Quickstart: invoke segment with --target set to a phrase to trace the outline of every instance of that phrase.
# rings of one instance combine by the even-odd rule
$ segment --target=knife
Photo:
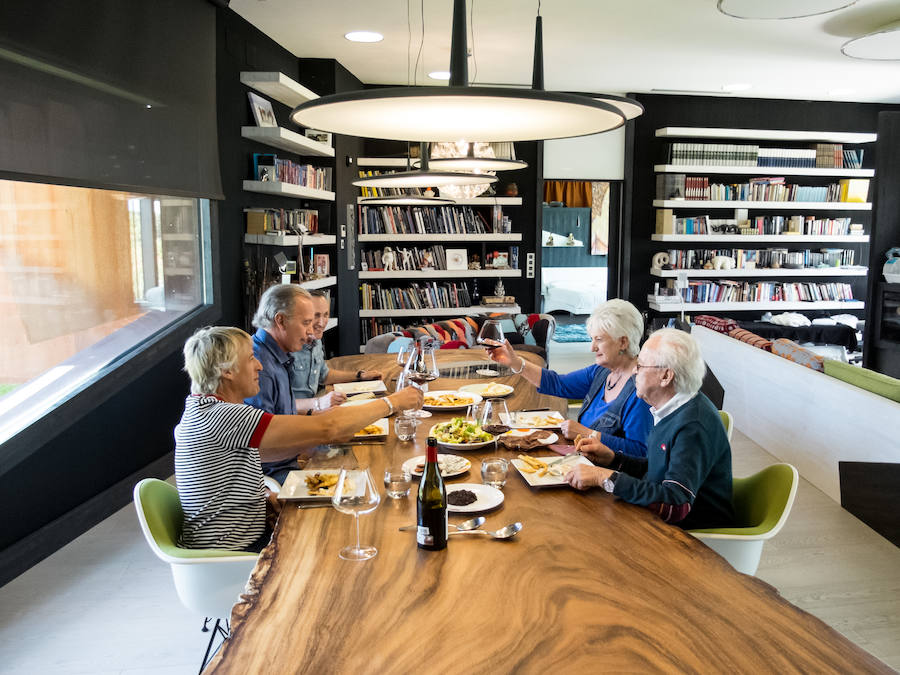
[[[577,452],[570,453],[547,463],[548,468],[555,465],[563,463],[573,457],[577,456],[581,456],[581,453],[576,451]]]
[[[545,408],[535,409],[531,409],[516,411],[517,412],[523,413],[530,412],[548,412],[552,410],[548,407],[543,407]]]

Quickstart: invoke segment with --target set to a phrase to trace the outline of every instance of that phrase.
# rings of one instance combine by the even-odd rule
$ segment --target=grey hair
[[[648,365],[664,366],[674,371],[674,386],[677,393],[695,394],[701,387],[706,371],[706,366],[698,343],[689,333],[675,328],[664,328],[656,331],[648,338],[648,344],[652,339],[655,343],[653,349],[657,363]]]
[[[627,354],[633,358],[638,355],[640,348],[640,342],[644,328],[643,320],[638,310],[629,302],[619,299],[611,299],[601,304],[594,309],[587,322],[588,330],[602,331],[614,339],[627,338],[628,342]]]
[[[295,284],[277,284],[270,287],[263,293],[252,321],[254,327],[267,330],[273,326],[277,314],[282,314],[289,318],[293,315],[296,299],[300,297],[311,299],[309,291]]]
[[[241,346],[252,338],[241,329],[232,327],[208,326],[197,330],[186,342],[183,349],[185,364],[184,369],[191,378],[191,394],[213,394],[219,389],[221,378],[224,372],[235,369]]]

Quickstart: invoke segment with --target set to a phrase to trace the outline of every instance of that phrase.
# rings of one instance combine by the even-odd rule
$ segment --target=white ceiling
[[[900,19],[900,0],[860,0],[853,7],[817,17],[779,21],[738,20],[719,13],[715,0],[633,0],[622,2],[595,0],[543,0],[545,89],[609,93],[667,91],[694,93],[721,93],[724,85],[745,82],[753,87],[732,96],[900,103],[900,62],[857,61],[841,54],[842,43]],[[421,2],[425,8],[425,40],[417,78],[420,84],[426,72],[448,69],[452,0],[232,0],[231,8],[299,57],[335,58],[366,84],[407,84],[408,52],[414,64],[421,34]],[[470,0],[469,22],[474,24],[474,59],[469,59],[469,77],[477,84],[530,85],[536,0]],[[370,44],[351,43],[342,36],[350,30],[373,30],[386,36],[382,42]],[[408,30],[407,5],[412,29]],[[426,84],[440,84],[425,77]]]

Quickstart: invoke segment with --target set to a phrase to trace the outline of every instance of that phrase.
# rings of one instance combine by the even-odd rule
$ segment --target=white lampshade
[[[880,28],[876,31],[861,37],[853,39],[845,43],[841,49],[842,53],[851,58],[870,60],[883,60],[887,61],[900,60],[900,21],[899,21]]]
[[[455,200],[447,197],[429,197],[422,195],[392,195],[381,197],[367,197],[359,199],[359,203],[363,205],[385,205],[396,206],[400,205],[419,206],[438,206],[455,204]]]
[[[746,19],[769,20],[790,19],[806,17],[829,13],[854,5],[857,0],[718,0],[718,9],[722,13],[735,18]]]

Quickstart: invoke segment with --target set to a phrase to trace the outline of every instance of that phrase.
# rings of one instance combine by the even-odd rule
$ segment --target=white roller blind
[[[548,179],[573,179],[622,180],[624,176],[624,161],[625,129],[623,127],[612,131],[588,136],[565,139],[550,140],[544,141],[543,166],[543,178]]]

